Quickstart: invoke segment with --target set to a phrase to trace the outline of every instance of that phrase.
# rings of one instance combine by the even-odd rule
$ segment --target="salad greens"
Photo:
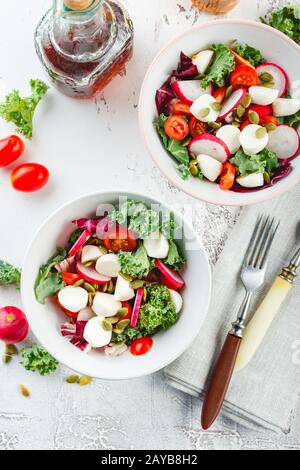
[[[270,176],[279,166],[279,162],[277,157],[275,153],[265,148],[260,153],[251,155],[250,156],[245,154],[241,148],[230,161],[238,168],[239,173],[242,177],[252,173],[262,173],[266,171]]]
[[[255,67],[266,62],[264,58],[259,50],[247,44],[243,44],[238,42],[236,42],[234,47],[234,51],[242,57],[249,61]]]
[[[151,233],[157,231],[159,227],[159,216],[154,210],[148,209],[146,205],[140,202],[138,202],[131,200],[129,200],[121,204],[119,208],[114,210],[109,214],[109,218],[115,222],[121,225],[126,225],[128,222],[128,227],[131,231],[135,232],[139,239],[143,239],[147,238]]]
[[[19,269],[8,263],[2,260],[0,260],[0,285],[14,285],[19,289],[20,286],[21,272]]]
[[[132,252],[122,252],[118,253],[118,256],[121,268],[121,273],[130,276],[130,277],[140,279],[148,275],[151,268],[151,264],[145,249],[141,244],[136,251]]]
[[[39,80],[30,80],[31,94],[29,97],[21,98],[18,90],[14,90],[9,94],[6,97],[5,101],[0,104],[0,116],[9,122],[13,122],[17,126],[16,131],[29,139],[32,139],[33,133],[33,117],[37,106],[49,88],[45,83]]]
[[[296,128],[300,125],[300,110],[295,114],[286,118],[285,121],[289,126],[292,126]]]
[[[168,265],[172,267],[175,271],[179,271],[182,268],[186,261],[185,259],[179,251],[179,250],[176,244],[173,240],[169,240],[170,247],[169,250],[168,255],[165,261]]]
[[[215,52],[215,56],[213,61],[202,81],[202,87],[207,88],[211,82],[220,87],[225,84],[225,77],[229,75],[235,68],[235,64],[234,57],[230,50],[226,45],[222,44],[215,44],[210,47]]]
[[[46,350],[39,346],[34,344],[27,348],[23,348],[20,352],[23,359],[20,363],[26,370],[34,372],[37,371],[43,376],[55,372],[58,366],[58,361],[49,354]]]
[[[148,335],[153,335],[157,330],[161,328],[165,329],[171,326],[177,322],[178,316],[172,303],[169,290],[163,285],[150,285],[146,287],[148,298],[147,303],[142,306],[139,317],[138,326]]]
[[[68,242],[71,246],[74,245],[79,238],[83,232],[83,229],[77,228],[77,229],[73,231],[69,238]]]
[[[272,13],[272,14],[269,20],[262,18],[261,19],[262,22],[269,25],[285,34],[294,41],[299,44],[300,42],[300,4],[295,4],[297,5],[284,7]]]
[[[35,292],[36,298],[40,303],[44,304],[47,297],[54,295],[61,289],[65,286],[61,274],[54,270],[55,265],[59,263],[64,260],[67,254],[66,250],[59,248],[57,253],[54,258],[52,258],[45,264],[41,266],[39,272],[35,285]]]

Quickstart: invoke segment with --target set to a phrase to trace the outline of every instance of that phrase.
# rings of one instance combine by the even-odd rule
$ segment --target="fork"
[[[234,370],[235,364],[242,340],[246,322],[247,315],[251,304],[251,300],[254,293],[264,282],[268,258],[274,238],[279,226],[279,222],[268,216],[260,216],[257,222],[251,239],[244,258],[240,277],[246,291],[244,300],[238,312],[237,319],[233,324],[225,342],[219,357],[214,367],[210,383],[206,393],[203,405],[201,423],[204,430],[209,429],[216,419],[222,407]]]

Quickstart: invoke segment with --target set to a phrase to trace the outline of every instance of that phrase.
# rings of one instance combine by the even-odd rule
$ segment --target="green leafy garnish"
[[[176,244],[173,240],[169,240],[169,252],[167,258],[163,261],[167,264],[172,267],[175,271],[179,271],[185,263],[186,261],[182,254],[180,253],[178,248]]]
[[[286,117],[285,120],[286,124],[293,127],[298,128],[300,124],[300,109],[297,113],[291,116]]]
[[[180,174],[182,179],[185,180],[189,179],[191,176],[191,174],[188,165],[184,164],[181,164],[177,166],[177,170],[178,170]]]
[[[111,342],[114,343],[122,343],[131,344],[135,339],[139,339],[143,336],[143,332],[142,332],[137,328],[132,328],[128,327],[121,332],[123,333],[117,333],[113,332]]]
[[[72,232],[68,241],[69,244],[73,246],[77,241],[81,235],[83,233],[84,229],[77,228]]]
[[[121,206],[117,209],[115,209],[108,215],[112,220],[121,225],[128,225],[129,230],[134,231],[138,238],[143,239],[147,238],[151,233],[157,231],[159,228],[159,216],[157,212],[153,210],[148,208],[144,203],[132,200],[129,200],[119,205]]]
[[[35,295],[38,302],[44,304],[47,298],[54,295],[61,289],[65,286],[62,278],[61,274],[54,270],[54,266],[62,261],[66,258],[67,254],[66,250],[62,249],[58,249],[58,253],[55,257],[50,259],[47,263],[41,266],[36,280],[35,287]]]
[[[249,174],[254,173],[262,173],[266,171],[271,175],[273,174],[275,170],[279,167],[279,162],[277,157],[275,153],[267,149],[262,150],[260,153],[247,156],[241,148],[230,160],[238,169],[239,175],[243,177]]]
[[[164,286],[160,285],[152,285],[146,287],[148,296],[148,302],[142,306],[140,310],[138,324],[138,328],[144,333],[148,335],[152,335],[158,331],[161,328],[165,329],[175,324],[178,319],[178,315],[172,302],[171,301],[169,290]]]
[[[0,285],[14,285],[19,289],[20,286],[21,272],[19,269],[8,263],[4,261],[0,260]]]
[[[48,352],[41,347],[35,344],[34,343],[31,347],[25,348],[21,350],[22,360],[20,363],[26,370],[34,372],[38,371],[42,376],[50,374],[56,371],[58,364],[57,360],[51,356]]]
[[[150,270],[151,265],[145,249],[143,245],[141,244],[136,251],[132,252],[122,252],[118,253],[119,260],[121,269],[121,273],[133,277],[131,278],[140,279],[148,275]]]
[[[214,59],[206,74],[203,79],[201,85],[203,88],[207,88],[211,82],[220,87],[224,86],[224,81],[226,77],[234,70],[235,66],[235,62],[234,57],[229,48],[223,44],[216,44],[211,47],[215,54]]]
[[[255,67],[263,63],[265,63],[265,59],[264,58],[259,50],[247,44],[242,44],[238,42],[236,42],[234,47],[234,51],[242,57],[249,61]]]
[[[5,102],[0,105],[0,116],[9,122],[13,122],[17,126],[16,131],[29,139],[32,139],[33,133],[33,118],[36,107],[47,91],[49,87],[43,82],[39,80],[30,80],[31,96],[24,98],[20,97],[18,90],[14,90],[6,96]]]
[[[272,13],[271,17],[269,21],[261,17],[261,21],[269,25],[285,34],[294,41],[299,44],[300,42],[300,4],[295,4],[297,5],[284,7]]]

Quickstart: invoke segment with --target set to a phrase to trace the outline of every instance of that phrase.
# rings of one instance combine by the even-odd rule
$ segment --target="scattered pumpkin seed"
[[[123,332],[123,330],[122,329],[114,328],[113,331],[113,333],[118,334],[124,333]]]
[[[108,287],[108,283],[104,284],[102,286],[102,292],[105,293],[106,292]]]
[[[94,287],[95,291],[99,289],[99,284],[93,283],[90,284]]]
[[[237,116],[236,112],[234,116],[233,116],[235,121],[239,122],[240,123],[244,122],[243,121],[243,117],[241,117]]]
[[[243,99],[241,102],[241,104],[244,108],[248,108],[250,105],[252,101],[250,96],[248,93]]]
[[[90,261],[85,263],[84,264],[85,267],[90,267],[96,263],[94,261]]]
[[[88,305],[91,306],[92,306],[94,298],[94,295],[91,293],[89,293],[88,296]]]
[[[12,359],[12,355],[8,354],[4,352],[2,356],[2,363],[4,364],[8,364],[10,363]]]
[[[277,126],[275,124],[271,123],[267,123],[263,126],[268,130],[266,131],[271,132],[277,129]]]
[[[189,168],[189,170],[192,176],[197,176],[199,172],[198,166],[194,165],[190,165]]]
[[[84,376],[80,377],[79,381],[79,385],[81,386],[85,386],[91,383],[92,382],[92,378],[86,375],[82,375]]]
[[[265,171],[263,175],[264,180],[265,184],[269,184],[271,182],[271,178],[268,172]]]
[[[130,287],[135,290],[140,288],[144,286],[144,281],[140,280],[135,280],[131,282],[130,283]]]
[[[198,164],[198,163],[197,159],[194,159],[190,161],[190,165],[194,165],[197,166]]]
[[[122,273],[119,274],[126,280],[129,281],[129,282],[133,280],[132,277],[126,274]]]
[[[202,118],[204,118],[208,116],[210,112],[210,109],[208,108],[204,108],[200,110],[199,115]]]
[[[107,292],[111,294],[112,292],[113,294],[114,289],[114,285],[112,281],[111,280],[108,284],[107,288]]]
[[[260,127],[262,128],[257,129],[256,133],[256,137],[259,139],[260,139],[264,138],[267,133],[267,129],[264,127]]]
[[[113,325],[119,322],[119,318],[115,316],[113,317],[106,317],[106,320],[112,324]]]
[[[196,160],[196,155],[192,153],[190,153],[190,159],[192,160]]]
[[[243,105],[241,104],[239,104],[236,111],[238,117],[241,118],[243,117],[245,113],[245,109]]]
[[[129,319],[123,319],[125,320],[120,320],[116,325],[117,328],[123,330],[129,325],[130,321]]]
[[[217,122],[209,122],[208,125],[210,127],[213,129],[217,130],[218,129],[221,127],[221,123]]]
[[[231,95],[233,91],[233,88],[231,84],[226,90],[225,95],[225,99],[229,98]]]
[[[5,352],[10,355],[18,355],[19,352],[18,351],[17,347],[13,344],[6,344],[5,347]]]
[[[108,251],[105,247],[101,245],[100,247],[99,245],[99,249],[102,255],[103,254],[104,255],[108,253]]]
[[[211,104],[211,108],[215,111],[217,112],[221,111],[222,107],[222,105],[220,103],[216,102],[215,102]]]
[[[79,383],[80,377],[77,375],[71,375],[66,378],[66,382],[70,384]]]
[[[143,295],[143,299],[144,303],[147,301],[148,293],[146,288],[144,286]]]
[[[88,291],[89,293],[93,293],[95,292],[95,288],[89,283],[88,282],[84,282],[83,285],[84,289]]]
[[[249,111],[248,116],[249,119],[252,124],[258,124],[260,120],[258,113],[257,113],[254,111]]]
[[[264,87],[270,88],[274,88],[275,84],[274,82],[263,82],[260,84]]]
[[[78,280],[75,284],[74,282],[73,287],[77,287],[81,286],[84,282],[84,281],[85,280],[82,279]]]
[[[235,120],[233,122],[232,120],[232,125],[235,127],[239,128],[241,124],[241,123]]]
[[[117,316],[120,318],[122,318],[128,314],[128,308],[124,307],[122,308],[117,312]]]
[[[272,82],[274,81],[274,77],[269,73],[267,72],[263,72],[263,73],[259,75],[260,80],[263,82]]]
[[[102,322],[102,326],[105,331],[112,331],[112,323],[108,320],[104,319]]]
[[[185,147],[187,147],[190,143],[192,139],[189,137],[188,137],[182,142],[182,146]]]
[[[25,385],[21,384],[19,385],[19,389],[21,393],[24,397],[30,397],[30,392],[29,390]]]

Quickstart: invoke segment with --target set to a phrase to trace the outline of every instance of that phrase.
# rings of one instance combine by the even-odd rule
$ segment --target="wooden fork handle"
[[[203,405],[201,423],[204,430],[209,429],[219,414],[223,404],[232,376],[242,339],[229,333],[214,368],[212,376],[204,401]]]

